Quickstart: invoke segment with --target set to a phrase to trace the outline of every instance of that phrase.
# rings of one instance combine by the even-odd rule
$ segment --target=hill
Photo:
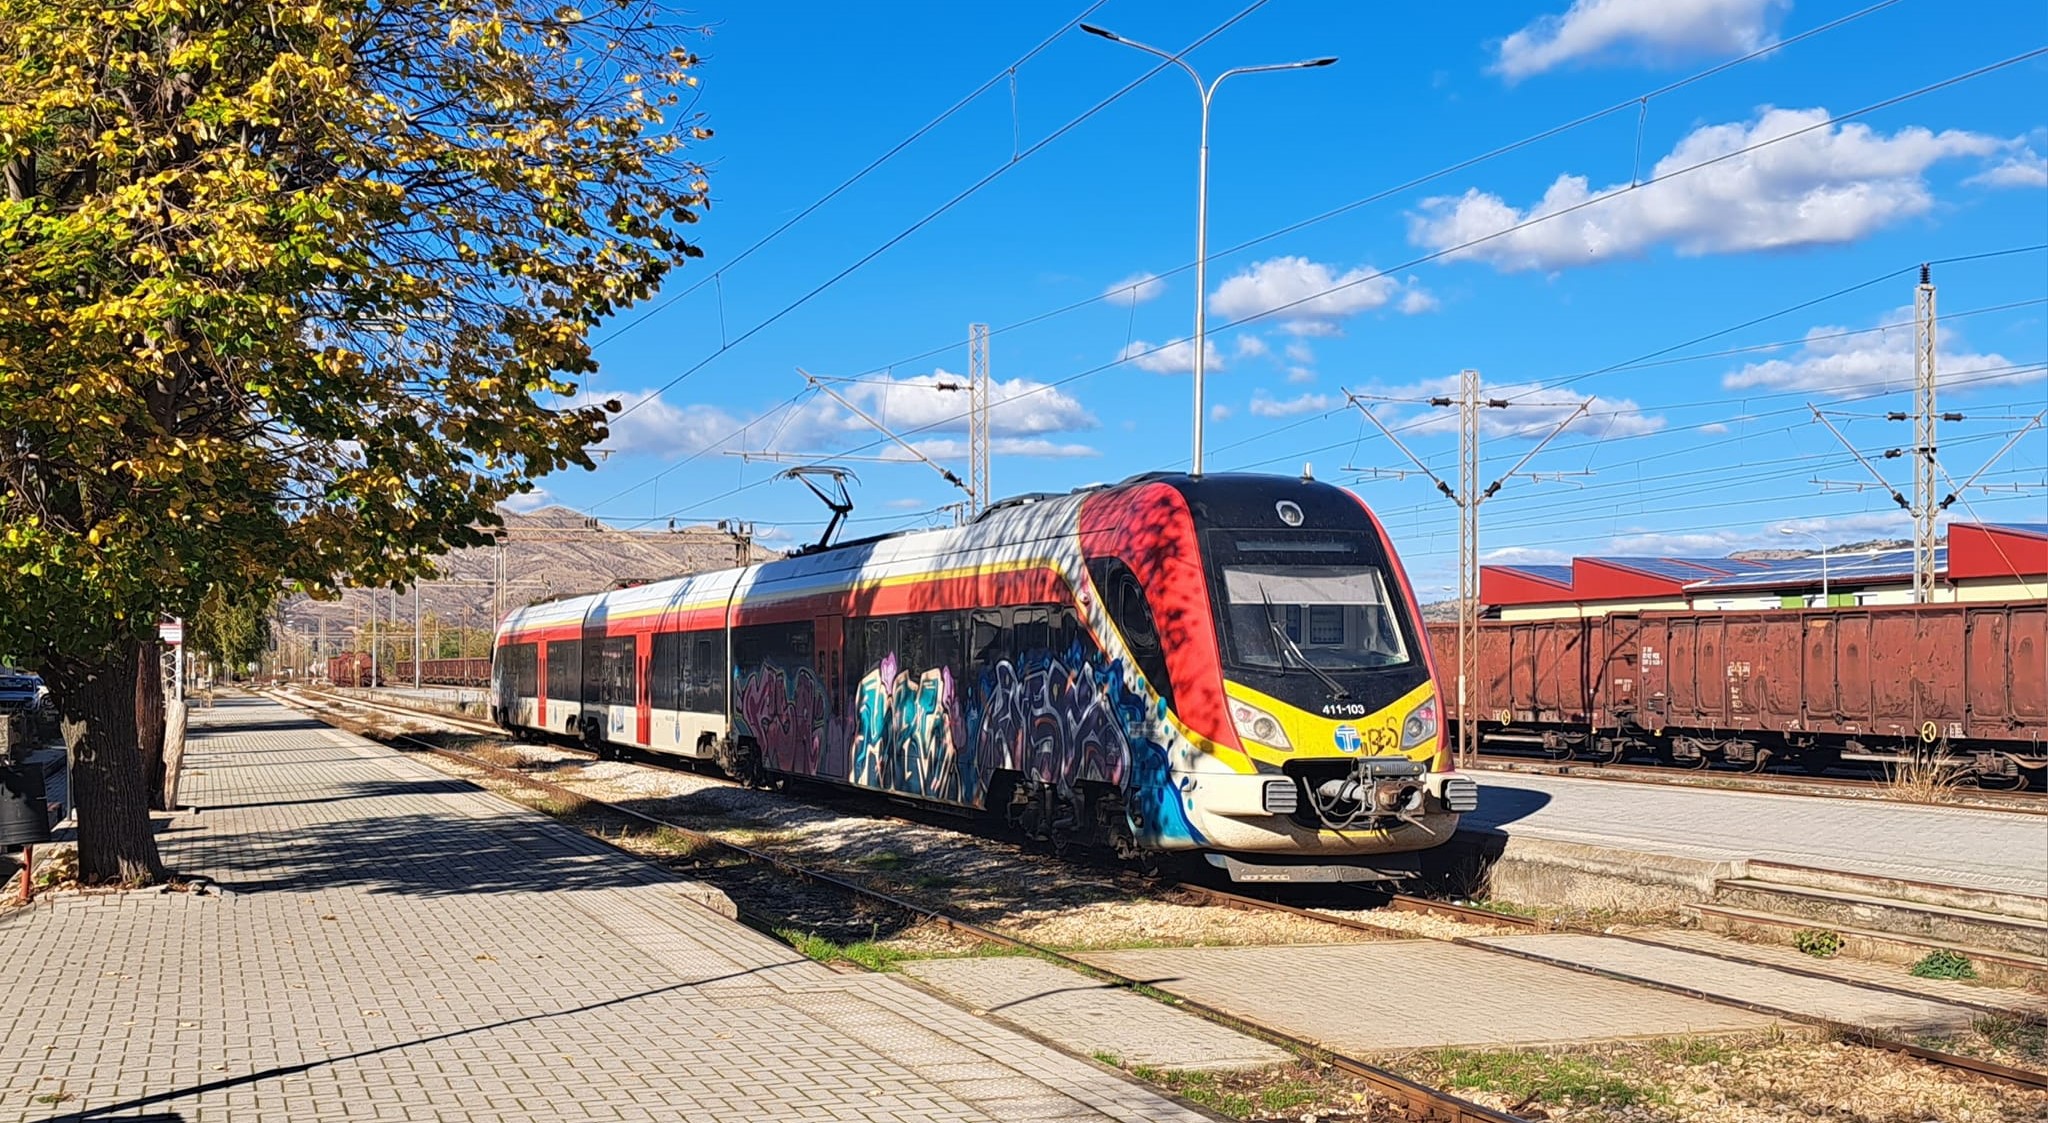
[[[418,599],[429,652],[439,636],[443,655],[484,655],[497,612],[540,601],[776,558],[779,552],[748,543],[717,527],[701,525],[654,531],[628,531],[611,527],[567,508],[549,507],[525,514],[500,509],[506,525],[503,546],[458,550],[436,560],[437,576],[421,582]],[[284,634],[313,661],[347,650],[359,650],[374,602],[381,632],[405,658],[410,658],[414,599],[412,595],[350,588],[334,601],[295,597],[282,606]],[[502,555],[503,583],[498,580]]]

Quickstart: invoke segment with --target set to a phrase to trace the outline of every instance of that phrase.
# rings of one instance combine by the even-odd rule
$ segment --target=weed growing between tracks
[[[2048,1093],[2013,1087],[1883,1050],[1797,1033],[1767,1031],[1755,1034],[1667,1039],[1539,1050],[1439,1049],[1371,1059],[1407,1076],[1525,1118],[1560,1123],[1738,1123],[1807,1118],[1879,1123],[1970,1120],[1979,1123],[2037,1123],[2048,1116]]]
[[[1166,1069],[1144,1064],[1127,1064],[1114,1053],[1097,1052],[1094,1059],[1228,1117],[1250,1123],[1296,1123],[1309,1118],[1321,1123],[1376,1123],[1401,1119],[1401,1113],[1362,1080],[1311,1059],[1271,1067],[1221,1072]]]

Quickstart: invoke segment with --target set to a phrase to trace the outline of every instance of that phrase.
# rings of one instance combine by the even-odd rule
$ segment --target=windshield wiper
[[[1274,607],[1262,583],[1260,589],[1265,617],[1271,632],[1284,651],[1291,653],[1299,664],[1320,679],[1330,690],[1333,698],[1340,699],[1349,697],[1349,691],[1332,676],[1309,660],[1305,654],[1279,623],[1274,611]]]

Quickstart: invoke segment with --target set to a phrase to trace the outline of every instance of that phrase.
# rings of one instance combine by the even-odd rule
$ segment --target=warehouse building
[[[1782,608],[1911,604],[1914,562],[1912,549],[1820,553],[1791,559],[1606,556],[1576,558],[1568,565],[1482,565],[1480,590],[1483,613],[1489,617],[1512,620],[1604,615],[1619,611]],[[1946,545],[1936,549],[1936,602],[1985,602],[2048,597],[2048,523],[2018,524],[1951,523]]]

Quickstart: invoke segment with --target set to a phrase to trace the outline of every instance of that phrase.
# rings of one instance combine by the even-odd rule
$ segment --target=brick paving
[[[183,797],[201,809],[175,818],[160,839],[173,868],[213,879],[218,892],[56,895],[0,919],[0,1119],[315,1120],[781,1120],[962,1121],[1197,1120],[1209,1117],[888,977],[837,974],[691,900],[708,891],[392,751],[264,702],[235,696],[196,714]]]
[[[1890,993],[1846,982],[1795,975],[1765,966],[1736,963],[1676,947],[1652,946],[1594,935],[1551,934],[1480,938],[1476,942],[1540,955],[1556,961],[1585,965],[1669,985],[1676,985],[1789,1013],[1817,1017],[1865,1028],[1933,1032],[1967,1030],[1977,1014],[1972,1010],[1931,999]]]
[[[924,960],[903,965],[902,971],[988,1014],[1085,1055],[1109,1052],[1128,1064],[1143,1064],[1165,1069],[1228,1070],[1279,1064],[1293,1058],[1289,1052],[1194,1015],[1046,961],[1017,957]]]
[[[2048,820],[2036,815],[1967,808],[1748,792],[1735,792],[1560,777],[1476,772],[1481,788],[1478,810],[1461,818],[1460,831],[1504,834],[1719,861],[1753,859],[1942,884],[2039,895],[2048,888]]]
[[[1792,971],[1821,974],[1852,984],[1867,984],[1915,993],[1925,998],[1996,1007],[2048,1022],[2048,994],[1971,982],[1914,977],[1905,965],[1840,956],[1821,959],[1786,946],[1742,941],[1698,930],[1658,930],[1631,933],[1640,939],[1650,939],[1669,946],[1716,956],[1730,956],[1783,966]]]
[[[1440,941],[1417,940],[1348,945],[1158,949],[1081,953],[1077,958],[1256,1022],[1350,1053],[1449,1045],[1504,1046],[1751,1030],[1774,1024],[1772,1017]]]

